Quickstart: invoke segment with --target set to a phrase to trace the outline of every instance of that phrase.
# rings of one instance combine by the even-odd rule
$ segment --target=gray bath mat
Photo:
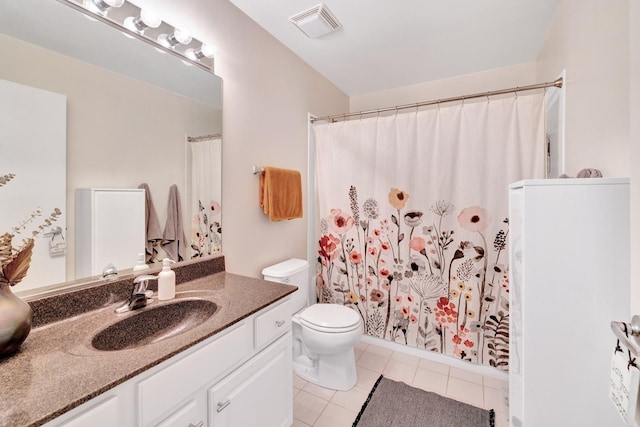
[[[388,379],[380,376],[377,381],[353,424],[353,427],[483,427],[495,427],[495,412],[491,410],[486,410],[410,386],[404,383]]]

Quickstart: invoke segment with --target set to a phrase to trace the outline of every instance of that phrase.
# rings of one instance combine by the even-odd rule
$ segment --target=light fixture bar
[[[145,31],[141,33],[131,30],[124,26],[124,21],[120,22],[107,13],[103,15],[83,7],[82,0],[78,3],[72,0],[56,0],[59,2],[76,10],[92,19],[99,21],[112,27],[130,37],[135,38],[146,43],[160,51],[171,55],[191,65],[195,66],[208,72],[213,73],[213,58],[206,56],[199,58],[195,58],[190,57],[185,54],[186,50],[200,48],[204,42],[192,38],[188,45],[181,45],[186,49],[178,51],[175,47],[171,48],[165,46],[157,41],[157,35],[149,34]],[[165,22],[161,22],[162,28],[157,28],[164,33],[174,34],[175,28]],[[137,14],[133,17],[140,17],[140,9],[125,0],[124,4],[134,9]]]

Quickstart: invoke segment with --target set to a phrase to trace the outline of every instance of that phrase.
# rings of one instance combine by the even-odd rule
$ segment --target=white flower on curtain
[[[509,280],[505,252],[508,234],[508,184],[521,179],[543,177],[543,95],[534,95],[373,119],[316,125],[316,170],[320,213],[317,286],[319,301],[348,305],[361,314],[366,334],[506,370],[508,365]]]

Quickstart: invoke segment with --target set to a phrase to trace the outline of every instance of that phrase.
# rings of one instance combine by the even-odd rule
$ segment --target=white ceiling
[[[236,6],[306,62],[348,95],[364,94],[398,87],[535,61],[552,21],[559,0],[323,0],[325,4],[343,25],[339,32],[315,39],[309,39],[287,19],[291,16],[319,4],[319,0],[280,0],[276,1],[230,0]]]

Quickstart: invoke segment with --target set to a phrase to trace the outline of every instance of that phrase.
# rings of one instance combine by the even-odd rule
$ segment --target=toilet
[[[262,270],[262,274],[265,280],[296,285],[299,289],[293,294],[292,307],[293,363],[294,372],[303,379],[323,387],[336,390],[350,390],[357,382],[354,347],[360,339],[362,332],[361,318],[354,310],[338,304],[310,304],[311,288],[309,281],[309,266],[307,261],[298,259],[290,259]]]

